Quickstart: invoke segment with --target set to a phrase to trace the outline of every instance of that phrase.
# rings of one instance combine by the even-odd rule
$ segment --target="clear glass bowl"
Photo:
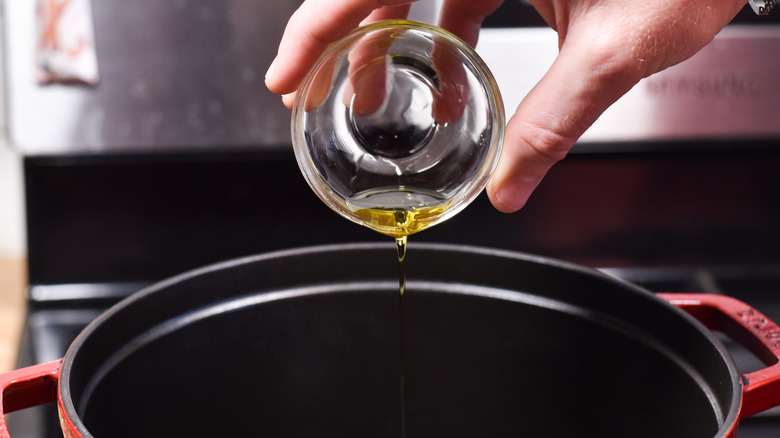
[[[441,222],[461,211],[483,190],[499,158],[505,123],[503,104],[494,78],[484,63],[468,44],[436,26],[407,21],[385,21],[359,28],[328,48],[309,73],[298,91],[293,109],[292,130],[294,150],[303,175],[316,194],[332,209],[350,220],[396,238],[409,235]]]

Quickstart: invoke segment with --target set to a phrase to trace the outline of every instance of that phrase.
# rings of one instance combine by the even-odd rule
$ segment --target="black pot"
[[[771,367],[743,377],[718,339],[695,318],[666,301],[673,299],[709,322],[743,335],[770,359],[774,358],[772,339],[780,330],[748,306],[726,297],[668,295],[663,298],[595,271],[554,260],[503,251],[443,245],[411,244],[408,256],[408,281],[405,299],[405,416],[407,437],[686,437],[733,437],[739,418],[773,406],[780,397],[777,369]],[[154,285],[117,304],[87,327],[60,361],[31,367],[0,376],[5,412],[57,398],[66,436],[100,438],[197,436],[332,437],[399,437],[399,307],[397,263],[393,244],[360,244],[299,249],[246,258],[203,268]],[[1,422],[0,436],[8,436]]]

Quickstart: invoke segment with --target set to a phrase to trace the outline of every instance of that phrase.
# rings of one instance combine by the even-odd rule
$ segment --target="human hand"
[[[429,122],[444,126],[455,123],[463,117],[463,113],[470,99],[469,90],[469,77],[463,64],[463,56],[457,48],[461,43],[456,43],[444,33],[429,27],[430,39],[415,39],[413,29],[424,29],[428,26],[418,27],[398,21],[396,25],[363,26],[364,33],[355,33],[346,37],[328,58],[320,61],[309,80],[305,98],[299,101],[307,113],[317,108],[334,92],[334,74],[340,69],[343,58],[347,58],[347,68],[339,98],[341,103],[355,117],[372,119],[381,124],[394,120],[401,123],[406,117],[411,117],[425,124]],[[398,72],[398,66],[409,63],[425,81],[416,80],[408,81],[408,75],[403,68]],[[417,101],[418,109],[415,116],[407,116],[413,89],[420,92]],[[430,102],[424,102],[426,93],[430,93]],[[417,41],[415,47],[410,47],[409,41]],[[411,30],[406,36],[404,29]]]
[[[695,5],[665,0],[529,0],[544,19],[558,34],[560,52],[550,69],[521,102],[507,125],[502,156],[487,190],[492,203],[499,211],[510,212],[520,209],[551,167],[565,156],[578,139],[608,107],[628,91],[641,79],[687,59],[707,44],[740,10],[746,0],[724,0]],[[283,95],[285,104],[291,108],[294,93],[305,75],[325,48],[359,25],[390,18],[404,18],[409,10],[409,0],[306,0],[290,19],[279,47],[279,52],[266,76],[266,84],[271,91]],[[476,43],[482,19],[501,5],[501,0],[444,0],[439,26],[461,37],[473,47]]]

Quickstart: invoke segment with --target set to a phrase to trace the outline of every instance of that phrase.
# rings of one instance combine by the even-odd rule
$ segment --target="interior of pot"
[[[399,299],[393,246],[359,245],[294,251],[233,262],[182,276],[142,292],[111,310],[83,333],[65,358],[61,388],[67,411],[87,436],[102,437],[238,436],[291,437],[400,437]],[[574,437],[713,437],[734,415],[739,394],[735,372],[712,336],[675,309],[646,292],[583,269],[517,254],[431,245],[410,247],[404,326],[404,405],[406,437]]]

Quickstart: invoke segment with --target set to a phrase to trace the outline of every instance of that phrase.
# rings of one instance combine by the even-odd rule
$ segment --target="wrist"
[[[768,15],[774,7],[776,0],[749,0],[748,2],[753,10],[758,15]]]

